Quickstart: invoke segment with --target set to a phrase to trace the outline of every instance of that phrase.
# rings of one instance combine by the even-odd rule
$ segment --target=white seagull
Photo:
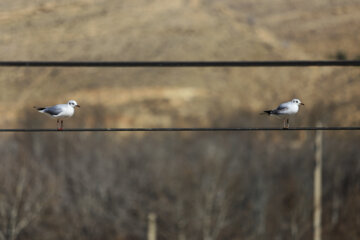
[[[80,107],[75,100],[71,100],[66,104],[59,104],[54,106],[48,107],[43,107],[37,108],[39,107],[33,107],[35,108],[40,112],[48,115],[54,118],[57,118],[57,130],[63,130],[63,121],[65,118],[69,118],[73,115],[75,111],[75,107]],[[60,128],[59,125],[59,120],[60,122]]]
[[[266,113],[269,115],[278,115],[276,116],[283,115],[291,115],[296,114],[299,110],[299,106],[302,105],[306,105],[303,103],[298,99],[294,99],[290,101],[280,104],[276,109],[270,110],[265,110],[264,113]],[[289,119],[290,118],[286,117],[283,124],[284,128],[287,129],[289,128]],[[287,124],[286,126],[285,124],[285,120]]]

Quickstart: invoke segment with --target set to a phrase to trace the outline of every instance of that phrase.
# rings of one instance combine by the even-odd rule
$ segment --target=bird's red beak
[[[80,105],[76,105],[76,107],[80,108]]]
[[[301,105],[306,105],[303,103],[301,103]]]

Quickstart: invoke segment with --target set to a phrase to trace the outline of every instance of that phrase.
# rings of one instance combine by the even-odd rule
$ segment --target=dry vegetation
[[[342,51],[349,59],[360,55],[357,45],[359,33],[353,30],[357,25],[359,5],[354,0],[331,5],[327,0],[308,5],[300,1],[278,1],[270,4],[265,1],[261,4],[250,1],[196,2],[175,0],[163,5],[160,1],[82,1],[39,1],[35,4],[24,3],[15,1],[4,5],[1,17],[0,55],[2,60],[188,60],[274,60],[297,59],[327,59]],[[116,119],[117,126],[131,125],[130,119],[138,119],[139,114],[153,115],[160,122],[166,122],[170,125],[179,119],[165,120],[155,113],[147,113],[152,98],[158,107],[158,100],[164,103],[162,107],[172,111],[177,108],[179,118],[194,118],[205,125],[215,102],[230,112],[244,110],[258,112],[265,108],[274,107],[268,103],[284,101],[297,96],[308,105],[303,114],[307,114],[317,103],[331,105],[338,125],[357,124],[360,120],[358,111],[350,118],[341,118],[350,111],[357,110],[359,82],[359,70],[348,68],[329,68],[233,69],[61,69],[19,69],[3,68],[0,78],[2,106],[0,112],[5,113],[8,104],[14,105],[11,113],[3,114],[2,124],[11,124],[21,108],[42,104],[51,104],[73,98],[85,106],[93,105],[96,98],[101,95],[96,104],[109,104],[110,119]],[[163,91],[189,91],[193,93],[193,98],[182,97],[188,93],[157,95],[159,87]],[[138,98],[131,97],[124,102],[124,94],[110,94],[114,92],[126,92],[130,87]],[[195,111],[181,111],[189,105],[199,108]],[[148,125],[148,118],[143,117],[141,125]],[[345,109],[342,105],[351,103]],[[305,26],[311,26],[309,31]],[[122,110],[118,116],[120,106]]]
[[[159,239],[309,239],[312,235],[312,201],[313,133],[240,133],[192,134],[164,133],[112,135],[98,133],[94,134],[45,134],[3,135],[0,141],[0,240],[21,239],[145,239],[147,214],[152,211],[158,214]],[[174,0],[170,1],[150,0],[119,1],[115,0],[41,0],[35,1],[8,0],[0,2],[0,60],[79,60],[92,61],[221,60],[354,59],[359,57],[360,2],[353,0],[335,1],[327,0],[308,1],[298,0],[253,1],[249,0]],[[1,68],[0,83],[0,127],[54,127],[56,123],[33,111],[33,105],[49,105],[74,99],[82,106],[73,119],[65,122],[65,127],[131,127],[280,126],[281,121],[257,115],[264,109],[274,107],[279,102],[296,97],[306,103],[293,124],[300,126],[313,126],[319,121],[331,126],[360,125],[360,70],[356,68],[185,68],[181,69],[133,68]],[[355,209],[359,208],[360,153],[358,149],[359,133],[325,133],[324,206],[324,234],[327,239],[359,238],[359,217]]]

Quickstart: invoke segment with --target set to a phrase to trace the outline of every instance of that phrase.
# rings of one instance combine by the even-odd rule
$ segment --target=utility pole
[[[156,214],[154,213],[149,213],[148,218],[148,226],[147,239],[150,240],[156,240],[157,229],[156,222]]]
[[[315,158],[314,181],[314,217],[313,221],[314,235],[314,240],[321,240],[321,234],[322,228],[321,223],[322,201],[321,203],[322,193],[322,141],[323,135],[322,131],[317,130],[319,131],[316,131],[315,144]],[[318,127],[322,127],[322,123],[318,123],[317,125]]]

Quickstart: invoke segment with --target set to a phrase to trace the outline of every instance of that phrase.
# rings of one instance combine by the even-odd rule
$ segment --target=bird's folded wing
[[[43,112],[46,113],[50,114],[50,115],[54,116],[59,114],[63,111],[61,107],[55,106],[51,106],[53,107],[49,107],[45,108]]]
[[[281,105],[276,109],[273,111],[276,112],[278,114],[280,114],[286,112],[289,108],[287,106],[283,106]]]

